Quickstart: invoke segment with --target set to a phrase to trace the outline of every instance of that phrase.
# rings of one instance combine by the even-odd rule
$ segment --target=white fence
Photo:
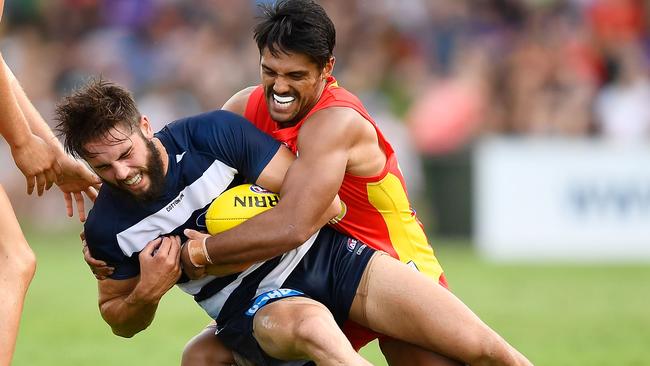
[[[474,214],[475,242],[484,256],[497,260],[523,260],[540,261],[549,260],[590,261],[650,261],[650,146],[614,145],[603,141],[531,140],[490,139],[482,142],[476,150],[474,158]]]

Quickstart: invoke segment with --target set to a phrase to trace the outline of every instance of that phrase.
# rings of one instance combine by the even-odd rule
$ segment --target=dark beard
[[[151,140],[145,140],[146,146],[148,151],[147,166],[147,173],[150,179],[150,185],[149,189],[140,195],[134,196],[138,201],[145,202],[149,202],[153,201],[161,196],[165,189],[165,175],[163,171],[163,162],[162,157],[155,145]]]
[[[150,140],[145,139],[145,142],[147,150],[147,160],[146,173],[150,179],[150,187],[144,192],[137,195],[119,186],[106,181],[103,182],[107,184],[120,192],[124,193],[133,198],[137,201],[142,203],[146,203],[154,201],[162,195],[166,186],[165,177],[163,170],[163,162],[161,154],[156,148],[154,143]]]

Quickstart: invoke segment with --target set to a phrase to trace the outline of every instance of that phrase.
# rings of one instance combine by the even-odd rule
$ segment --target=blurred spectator
[[[338,28],[335,74],[342,85],[371,102],[370,112],[397,122],[408,120],[415,147],[424,155],[441,155],[464,149],[484,133],[497,134],[582,137],[596,132],[622,139],[648,139],[648,59],[650,55],[649,0],[320,0]],[[91,75],[101,74],[132,89],[144,110],[161,125],[181,115],[220,107],[233,92],[259,82],[259,56],[251,34],[257,4],[271,0],[8,0],[0,33],[0,47],[32,100],[47,119],[57,99]]]
[[[407,119],[411,126],[413,140],[419,151],[429,154],[444,154],[453,152],[463,148],[478,131],[482,122],[487,118],[489,98],[488,91],[489,70],[487,56],[483,50],[475,46],[467,49],[462,53],[458,53],[458,61],[454,63],[454,70],[449,76],[432,81],[430,86],[415,102],[408,114]]]
[[[632,43],[623,47],[619,47],[609,63],[611,79],[600,91],[595,102],[596,119],[599,128],[606,137],[620,142],[647,141],[650,137],[650,79],[648,75],[648,64],[641,53],[639,48]]]

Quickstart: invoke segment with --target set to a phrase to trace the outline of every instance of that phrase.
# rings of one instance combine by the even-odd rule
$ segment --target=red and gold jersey
[[[347,107],[353,109],[371,123],[375,129],[380,143],[387,157],[386,165],[378,175],[371,177],[360,177],[345,173],[339,193],[343,208],[341,214],[333,220],[332,225],[338,230],[362,241],[373,248],[384,251],[396,258],[416,268],[437,281],[445,282],[441,276],[442,270],[425,235],[423,228],[410,205],[404,180],[393,149],[383,135],[357,97],[339,86],[334,78],[330,77],[318,102],[306,116],[296,125],[288,128],[278,129],[277,125],[271,118],[265,101],[263,87],[259,86],[251,93],[246,108],[245,117],[262,130],[273,135],[277,139],[287,145],[296,154],[299,129],[306,119],[318,111],[330,107]]]

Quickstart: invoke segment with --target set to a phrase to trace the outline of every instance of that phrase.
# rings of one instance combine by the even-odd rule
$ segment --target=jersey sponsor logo
[[[166,207],[166,211],[169,212],[179,205],[182,200],[183,200],[184,196],[183,192],[182,194],[181,192],[180,195],[176,198],[169,204]]]
[[[303,295],[303,293],[299,291],[290,289],[278,289],[266,292],[258,296],[255,300],[252,306],[247,310],[245,314],[249,316],[253,316],[260,308],[267,304],[270,300],[275,299],[297,296]]]
[[[264,193],[269,194],[274,192],[269,191],[262,187],[257,185],[251,185],[249,189],[253,192],[256,193]]]
[[[184,152],[180,154],[176,154],[176,162],[179,163],[183,158],[183,157],[186,153],[186,151],[184,151]]]
[[[279,201],[279,197],[275,195],[270,195],[266,196],[235,196],[234,199],[233,207],[275,207]]]

